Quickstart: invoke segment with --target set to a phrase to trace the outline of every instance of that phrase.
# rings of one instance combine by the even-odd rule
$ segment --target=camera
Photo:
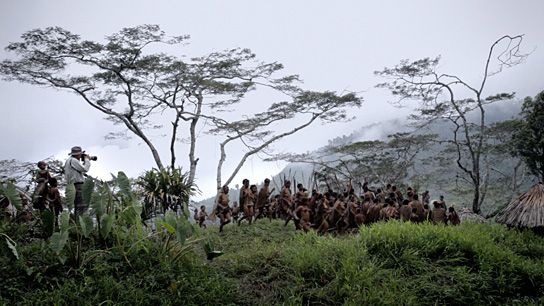
[[[98,157],[96,156],[91,156],[85,153],[85,151],[83,151],[81,156],[81,160],[84,161],[85,157],[87,157],[91,160],[93,161],[97,161]]]

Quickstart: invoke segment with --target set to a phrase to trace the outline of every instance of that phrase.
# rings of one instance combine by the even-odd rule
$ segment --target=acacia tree
[[[480,213],[480,208],[485,199],[487,193],[489,173],[485,163],[487,156],[484,142],[487,128],[485,114],[485,106],[491,103],[512,99],[514,93],[501,93],[484,98],[484,91],[489,77],[502,71],[503,68],[513,66],[523,62],[527,55],[520,52],[520,47],[523,35],[511,36],[506,35],[494,42],[490,48],[484,68],[483,78],[480,83],[475,86],[463,81],[460,77],[439,72],[440,57],[433,59],[427,58],[412,62],[405,60],[393,68],[385,68],[375,74],[392,80],[376,86],[390,90],[392,94],[398,97],[397,105],[402,106],[404,101],[416,103],[415,113],[411,118],[418,129],[437,122],[449,122],[453,127],[451,137],[443,140],[452,146],[456,155],[455,162],[458,168],[471,184],[473,191],[472,209],[476,213]],[[498,62],[498,68],[493,71],[491,65],[495,55]],[[461,94],[467,91],[471,96],[464,98],[459,98],[457,93]],[[477,119],[473,121],[469,120],[468,115],[475,115]]]
[[[215,134],[222,134],[226,137],[220,144],[221,155],[218,164],[216,181],[218,193],[223,186],[230,184],[247,159],[251,156],[265,149],[273,143],[283,138],[293,134],[309,126],[318,119],[324,123],[333,122],[345,122],[351,119],[346,115],[346,109],[361,106],[363,100],[354,93],[339,95],[333,92],[316,92],[304,91],[293,97],[291,102],[280,102],[272,104],[266,111],[249,116],[242,120],[231,122],[214,118],[216,128],[210,131]],[[234,141],[238,141],[244,145],[247,150],[238,162],[235,168],[223,183],[222,179],[222,168],[227,156],[226,151],[226,146]],[[287,121],[293,120],[299,123],[285,131],[275,131],[270,129],[270,125],[274,123],[280,125]]]
[[[14,81],[73,92],[93,108],[105,114],[109,120],[122,125],[147,145],[159,170],[165,168],[157,148],[151,140],[151,130],[165,128],[154,122],[154,115],[170,116],[170,167],[174,169],[176,161],[175,150],[181,122],[187,122],[189,126],[188,136],[190,143],[188,155],[190,167],[190,182],[194,180],[198,159],[195,155],[197,125],[205,113],[230,106],[240,101],[246,94],[261,85],[284,91],[296,90],[291,84],[297,81],[297,76],[273,77],[283,66],[277,63],[263,63],[256,60],[254,54],[248,49],[235,49],[217,52],[188,60],[163,53],[147,53],[151,45],[183,45],[189,36],[167,37],[157,25],[142,25],[123,29],[117,33],[105,38],[105,43],[83,40],[77,35],[58,27],[31,30],[21,36],[24,41],[10,44],[5,49],[15,54],[19,59],[1,61],[0,72],[5,80]],[[127,136],[125,132],[109,134],[110,137]]]

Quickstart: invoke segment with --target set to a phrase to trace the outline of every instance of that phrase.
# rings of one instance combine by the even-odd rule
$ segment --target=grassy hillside
[[[209,262],[198,243],[194,250],[178,260],[163,258],[165,243],[151,239],[136,241],[138,248],[111,248],[99,254],[79,269],[60,264],[55,255],[42,240],[22,239],[24,230],[13,225],[2,227],[4,233],[18,242],[19,260],[15,259],[2,249],[0,260],[0,305],[385,305],[465,305],[470,304],[539,305],[544,304],[544,239],[528,231],[510,230],[501,225],[466,223],[453,227],[396,222],[380,223],[362,228],[359,235],[319,236],[312,232],[306,234],[295,230],[292,223],[284,227],[282,221],[260,220],[251,225],[227,225],[221,234],[214,225],[203,231],[204,237],[209,233],[215,243],[215,249],[225,253]]]
[[[544,240],[528,231],[509,230],[499,224],[482,224],[466,223],[456,227],[447,227],[428,224],[419,225],[410,223],[392,222],[364,227],[359,235],[334,237],[295,232],[292,225],[284,228],[282,223],[259,220],[254,226],[226,226],[224,233],[215,233],[215,239],[226,254],[213,261],[212,266],[237,282],[240,288],[240,301],[244,304],[333,305],[359,305],[366,304],[431,305],[500,304],[511,305],[542,304],[544,289]]]

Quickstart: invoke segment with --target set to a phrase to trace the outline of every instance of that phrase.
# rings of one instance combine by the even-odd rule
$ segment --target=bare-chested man
[[[308,198],[302,198],[301,203],[295,210],[295,214],[299,214],[300,216],[299,226],[306,232],[310,231],[310,210],[307,205],[308,203]]]
[[[409,203],[409,200],[406,199],[405,201],[404,199],[399,209],[400,216],[403,222],[404,221],[409,221],[412,210],[412,208]]]
[[[295,219],[299,219],[298,218],[294,213],[294,201],[290,190],[291,182],[288,180],[286,180],[282,189],[280,193],[279,198],[280,204],[283,210],[286,211],[287,216],[286,217],[285,223],[284,225],[286,226],[291,218]]]
[[[240,211],[240,207],[239,209],[238,202],[234,200],[232,210],[231,209],[232,213],[233,222],[237,222],[239,217]]]
[[[457,213],[454,208],[453,203],[452,206],[449,207],[448,221],[450,225],[459,225],[460,223],[460,219]]]
[[[433,203],[434,209],[433,207],[432,215],[431,219],[434,224],[447,224],[447,220],[446,211],[444,208],[442,208],[439,202],[435,200]]]
[[[270,194],[276,190],[273,187],[271,191],[269,191],[270,179],[266,178],[264,181],[264,185],[261,188],[258,194],[257,199],[256,208],[258,212],[256,217],[254,218],[256,219],[264,215],[265,210],[270,220],[272,219],[271,213],[270,213],[269,209],[270,205],[269,198]]]
[[[228,186],[224,186],[221,193],[220,194],[217,199],[216,208],[216,213],[220,218],[220,227],[219,232],[222,232],[224,225],[225,225],[231,222],[230,217],[229,198],[228,194],[229,192],[229,188]]]
[[[327,220],[330,209],[328,198],[330,195],[328,192],[323,195],[318,196],[318,206],[316,216],[316,224],[318,227],[318,233],[321,234],[325,233],[328,229],[329,228],[329,224]]]
[[[239,199],[239,203],[240,209],[243,213],[244,214],[238,221],[238,225],[240,225],[242,220],[246,219],[250,222],[248,223],[251,224],[252,218],[252,214],[250,214],[250,203],[251,205],[251,209],[253,209],[251,201],[251,191],[249,188],[249,180],[244,178],[243,183],[243,184],[240,190]]]
[[[417,194],[413,194],[412,197],[413,200],[410,202],[410,206],[417,209],[417,212],[416,212],[419,218],[420,222],[426,221],[425,220],[425,210],[423,204],[419,201],[418,196]]]

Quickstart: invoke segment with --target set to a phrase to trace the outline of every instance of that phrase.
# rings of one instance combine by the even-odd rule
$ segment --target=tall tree
[[[544,91],[542,91],[533,98],[529,97],[526,97],[523,104],[521,114],[523,118],[521,121],[521,127],[514,133],[513,138],[515,145],[515,151],[527,164],[532,174],[538,177],[541,182],[544,182]]]
[[[227,108],[239,102],[246,94],[262,85],[284,92],[297,91],[292,84],[297,81],[297,76],[274,77],[284,67],[280,64],[258,62],[251,50],[238,48],[209,54],[189,60],[163,53],[150,53],[151,46],[157,44],[173,46],[184,44],[189,36],[167,37],[157,25],[142,25],[131,28],[126,28],[105,38],[105,43],[83,40],[77,35],[58,27],[31,30],[22,35],[22,42],[12,43],[6,47],[6,51],[15,53],[17,60],[3,60],[0,66],[0,73],[7,80],[64,90],[75,93],[93,108],[107,115],[107,119],[122,125],[147,145],[158,168],[165,169],[160,153],[152,141],[152,130],[167,128],[155,122],[156,116],[170,116],[171,124],[169,128],[170,144],[170,165],[173,169],[176,165],[176,143],[179,139],[179,129],[182,122],[188,122],[188,132],[181,135],[190,139],[188,154],[190,167],[190,182],[194,180],[198,159],[195,155],[197,135],[197,126],[204,113],[210,115],[215,110]],[[126,136],[126,132],[109,134],[110,137]]]
[[[361,106],[363,99],[352,93],[340,95],[333,92],[315,92],[305,91],[294,96],[290,102],[285,101],[272,104],[266,111],[249,116],[242,120],[230,122],[215,119],[216,128],[210,132],[225,135],[225,139],[220,144],[221,155],[218,163],[216,183],[218,192],[225,185],[230,184],[247,159],[251,156],[268,148],[271,144],[308,127],[318,119],[324,123],[333,122],[345,122],[351,119],[347,115],[346,110],[352,108]],[[226,145],[236,141],[240,142],[246,150],[234,169],[228,176],[226,180],[222,180],[222,169],[227,156]],[[270,127],[273,123],[280,126],[286,121],[293,121],[297,123],[282,132]]]
[[[487,157],[484,141],[487,128],[485,114],[485,106],[491,103],[512,99],[514,93],[501,93],[485,97],[484,92],[489,77],[500,72],[506,67],[510,67],[521,63],[526,59],[527,55],[520,52],[523,35],[511,36],[506,35],[494,42],[490,48],[484,68],[482,80],[475,86],[463,81],[460,77],[439,72],[440,57],[433,59],[427,58],[412,62],[405,60],[393,68],[388,68],[374,73],[391,80],[376,86],[390,90],[392,94],[398,97],[397,105],[402,106],[404,101],[416,103],[415,113],[411,118],[417,128],[422,128],[441,121],[449,122],[453,127],[451,136],[443,141],[451,144],[456,153],[455,162],[457,166],[472,184],[473,193],[472,208],[474,212],[478,213],[487,193],[489,172],[484,163]],[[498,62],[498,68],[493,70],[492,66],[495,55]],[[477,120],[470,120],[469,115],[477,117]],[[458,98],[466,92],[468,97]]]

